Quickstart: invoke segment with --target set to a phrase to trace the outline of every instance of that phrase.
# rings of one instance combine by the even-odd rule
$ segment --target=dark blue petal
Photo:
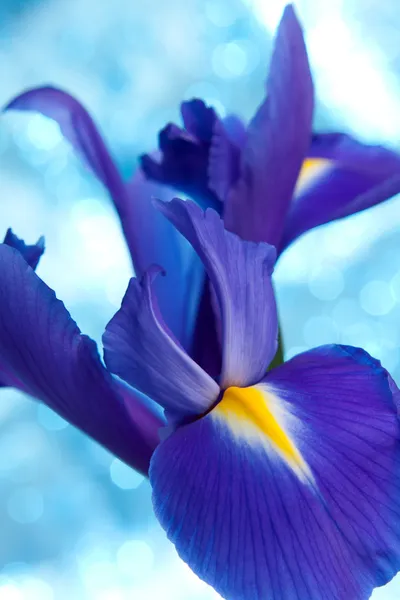
[[[148,178],[158,182],[172,187],[197,201],[204,208],[210,206],[220,211],[220,203],[215,193],[210,189],[208,175],[209,153],[213,130],[217,118],[213,109],[206,106],[202,100],[193,100],[182,104],[182,115],[186,129],[182,129],[172,124],[167,125],[159,134],[159,148],[161,152],[161,157],[160,161],[149,155],[143,155],[140,160],[143,171]]]
[[[158,431],[165,423],[142,397],[126,387],[121,395],[120,384],[116,383],[100,361],[95,343],[88,337],[82,335],[62,303],[56,297],[54,293],[31,269],[18,251],[0,243],[0,355],[1,377],[6,384],[18,387],[46,404],[65,419],[83,431],[131,466],[146,474],[151,455],[158,442]],[[124,404],[129,403],[129,412]]]
[[[227,131],[223,123],[218,120],[215,124],[211,146],[210,145],[208,171],[209,181],[208,183],[210,188],[217,196],[221,202],[225,202],[229,192],[238,179],[240,174],[240,156],[241,148],[232,143]]]
[[[187,244],[182,244],[181,237],[167,221],[156,211],[151,203],[151,196],[155,195],[164,199],[166,195],[160,188],[146,181],[139,170],[127,184],[123,181],[104,140],[92,118],[80,102],[64,91],[50,87],[31,89],[17,97],[7,106],[7,110],[37,111],[57,122],[65,136],[92,171],[108,190],[118,212],[126,241],[130,251],[135,272],[140,277],[154,263],[161,264],[168,274],[164,282],[157,282],[157,292],[159,301],[165,320],[184,346],[188,346],[193,326],[193,308],[199,301],[200,287],[192,285],[194,278],[201,279],[198,273],[198,263]]]
[[[380,146],[364,145],[348,135],[336,133],[314,135],[308,157],[303,166],[292,203],[286,219],[280,251],[284,250],[291,242],[303,233],[322,224],[362,211],[388,199],[400,192],[400,155]]]
[[[39,262],[39,261],[45,250],[45,241],[42,235],[36,243],[32,245],[27,245],[22,239],[16,236],[10,228],[9,228],[6,233],[3,243],[9,246],[18,250],[22,255],[30,267],[35,270]]]
[[[216,407],[204,418],[180,428],[161,443],[152,457],[150,473],[156,515],[180,555],[198,575],[228,600],[368,600],[374,587],[386,584],[400,568],[400,426],[393,395],[393,383],[378,362],[360,349],[330,346],[310,351],[271,371],[264,381],[252,388],[229,388]]]
[[[193,99],[182,103],[181,108],[182,119],[184,123],[185,129],[199,140],[206,143],[210,143],[213,133],[214,126],[217,118],[216,114],[213,108],[208,106],[200,99]]]

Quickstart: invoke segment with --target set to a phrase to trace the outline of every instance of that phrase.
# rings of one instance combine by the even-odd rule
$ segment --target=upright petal
[[[240,171],[240,156],[241,148],[237,146],[231,141],[228,133],[224,125],[221,121],[216,121],[214,127],[212,140],[209,153],[208,174],[208,184],[210,188],[217,196],[221,202],[225,201],[230,190],[239,177]]]
[[[249,126],[246,144],[242,156],[241,176],[237,184],[228,195],[224,214],[227,228],[247,240],[262,241],[278,246],[282,233],[286,214],[295,186],[300,169],[310,143],[313,106],[313,86],[302,31],[291,4],[285,10],[278,30],[267,83],[267,96]]]
[[[219,208],[218,198],[208,184],[208,158],[214,124],[218,120],[213,109],[205,105],[203,101],[196,99],[182,104],[181,109],[185,130],[173,124],[167,125],[159,134],[159,148],[161,152],[161,160],[159,161],[150,155],[143,155],[140,160],[143,171],[149,179],[172,187],[195,199],[201,206]]]
[[[204,275],[204,271],[194,251],[186,241],[153,205],[152,198],[170,199],[170,195],[157,184],[147,181],[139,169],[127,185],[135,213],[132,217],[132,231],[135,242],[135,273],[140,279],[153,264],[161,265],[166,275],[155,280],[154,287],[161,313],[168,326],[184,347],[188,348],[191,342],[195,323],[195,317],[200,300]]]
[[[219,387],[185,352],[163,322],[151,285],[154,278],[161,269],[154,267],[145,274],[142,281],[132,278],[120,309],[109,323],[103,337],[106,364],[110,370],[154,400],[167,411],[168,415],[181,420],[191,416],[197,416],[207,411],[217,399],[219,392]]]
[[[137,470],[146,473],[151,455],[158,442],[158,430],[165,422],[131,390],[125,391],[123,399],[116,384],[100,362],[95,343],[86,336],[82,335],[62,303],[56,299],[54,292],[33,272],[19,252],[4,244],[0,244],[0,361],[2,378],[8,385],[15,385],[46,404],[64,418],[90,436]],[[123,401],[130,402],[129,414]]]
[[[280,248],[281,252],[297,237],[308,230],[328,222],[362,211],[388,199],[400,192],[400,155],[382,147],[365,145],[344,134],[315,134],[307,158],[304,164],[296,188],[295,195],[288,213]]]
[[[277,349],[277,338],[278,330],[275,300],[270,277],[276,257],[275,249],[269,245],[243,241],[237,236],[225,230],[223,222],[216,212],[209,208],[205,213],[192,202],[175,199],[168,203],[157,202],[158,207],[194,247],[204,265],[216,294],[222,326],[222,365],[221,384],[222,388],[232,385],[246,386],[262,378]]]
[[[201,99],[191,99],[193,100],[183,102],[181,105],[181,113],[185,128],[188,132],[194,136],[199,140],[206,143],[210,143],[212,136],[214,125],[217,119],[216,113],[213,108],[208,106]]]
[[[269,373],[262,383],[252,388],[228,389],[221,401],[206,417],[180,428],[160,444],[152,458],[150,470],[154,506],[157,516],[180,555],[197,574],[228,600],[368,600],[374,587],[386,584],[400,568],[400,425],[387,374],[378,362],[359,349],[330,346],[308,352]]]
[[[66,92],[50,87],[31,89],[8,103],[7,110],[37,111],[57,122],[66,138],[71,142],[74,148],[109,192],[117,210],[136,274],[140,277],[154,263],[161,264],[168,274],[165,282],[158,283],[159,302],[167,323],[185,346],[189,343],[193,321],[188,315],[193,313],[193,305],[199,301],[199,286],[191,291],[188,282],[195,278],[199,279],[198,268],[188,247],[183,245],[180,237],[171,225],[155,210],[150,201],[152,194],[165,198],[165,192],[146,181],[139,170],[127,184],[123,181],[104,141],[94,122],[85,108],[74,98]],[[175,290],[172,303],[170,290]]]
[[[219,315],[214,309],[212,301],[212,285],[207,277],[203,286],[201,298],[196,315],[195,327],[193,333],[192,342],[190,348],[190,354],[194,361],[216,380],[221,372],[222,359],[221,354],[220,324]]]
[[[45,243],[43,235],[39,239],[35,244],[31,245],[26,244],[24,240],[15,235],[10,227],[6,233],[3,243],[19,251],[22,255],[30,267],[35,270],[45,249]]]

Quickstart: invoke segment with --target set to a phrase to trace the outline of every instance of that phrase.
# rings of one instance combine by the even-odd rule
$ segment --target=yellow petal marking
[[[322,158],[309,158],[304,160],[296,185],[294,195],[298,196],[327,170],[335,163],[331,160]]]
[[[285,413],[282,402],[276,395],[259,386],[241,388],[232,386],[226,390],[220,402],[213,411],[216,417],[221,418],[229,425],[233,433],[240,437],[246,438],[250,443],[260,441],[268,441],[272,447],[296,473],[301,479],[310,481],[312,477],[309,469],[297,447],[284,427]]]

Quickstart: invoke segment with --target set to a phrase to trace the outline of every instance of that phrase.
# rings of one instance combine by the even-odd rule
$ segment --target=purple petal
[[[203,290],[196,317],[196,325],[193,334],[192,343],[190,349],[190,355],[197,364],[216,380],[219,376],[222,368],[221,345],[221,341],[217,334],[220,328],[219,317],[217,317],[212,301],[210,280],[207,277],[203,286]]]
[[[32,271],[19,252],[1,243],[0,248],[0,360],[2,375],[6,384],[18,386],[46,404],[65,419],[80,429],[137,470],[146,473],[151,455],[158,442],[158,429],[165,424],[157,414],[144,404],[140,396],[131,391],[125,391],[124,397],[131,405],[129,413],[119,392],[119,387],[104,368],[99,359],[95,343],[86,336],[82,335],[62,303],[56,299],[54,292]]]
[[[400,156],[384,147],[365,145],[344,134],[322,134],[314,136],[309,153],[309,158],[305,161],[296,190],[295,197],[288,213],[281,245],[281,250],[285,249],[293,240],[306,231],[322,224],[359,212],[386,200],[400,192]]]
[[[141,282],[135,278],[131,280],[120,310],[116,314],[107,326],[103,339],[105,351],[105,362],[110,370],[155,401],[178,419],[186,418],[191,415],[198,415],[208,410],[218,397],[219,387],[185,352],[163,322],[151,286],[152,280],[161,269],[154,267],[146,274]]]
[[[217,119],[216,113],[212,107],[208,107],[201,99],[193,99],[189,101],[183,102],[181,106],[181,113],[185,128],[192,135],[202,142],[210,143],[212,137],[214,125]]]
[[[140,159],[142,169],[147,178],[172,187],[193,198],[203,207],[211,206],[215,208],[219,207],[218,199],[208,184],[208,158],[213,128],[217,118],[213,109],[206,106],[202,100],[193,100],[182,104],[181,110],[186,130],[171,124],[167,125],[159,134],[159,148],[161,152],[161,161],[156,159],[149,155],[143,155]]]
[[[267,244],[258,244],[243,241],[237,236],[225,230],[223,222],[216,212],[210,209],[203,213],[199,207],[192,202],[175,199],[168,203],[157,202],[157,206],[176,227],[190,242],[202,261],[216,293],[222,325],[222,350],[223,362],[221,378],[221,387],[232,385],[245,386],[255,382],[263,376],[276,351],[278,330],[275,300],[270,277],[276,256],[275,249]]]
[[[171,330],[185,348],[189,347],[192,338],[195,316],[200,299],[203,277],[203,269],[191,247],[168,221],[153,205],[152,198],[170,199],[170,195],[156,184],[146,181],[142,173],[138,170],[128,185],[128,191],[135,209],[135,214],[132,218],[132,236],[135,241],[135,268],[136,276],[140,278],[154,264],[160,264],[166,273],[165,277],[158,277],[154,283],[154,288],[163,318]]]
[[[38,112],[58,123],[63,134],[88,166],[109,192],[113,200],[121,221],[122,226],[135,268],[137,268],[137,247],[135,239],[136,227],[135,221],[136,217],[135,204],[130,197],[104,141],[89,113],[78,101],[69,94],[59,89],[48,87],[38,87],[30,90],[16,97],[6,106],[5,110],[33,111]]]
[[[302,163],[310,143],[313,106],[313,85],[302,31],[292,6],[288,5],[285,10],[278,30],[267,83],[268,94],[249,126],[246,145],[242,157],[242,175],[236,186],[228,196],[225,208],[225,220],[227,228],[247,240],[262,241],[278,246],[282,233],[286,214]]]
[[[247,131],[246,127],[244,123],[239,117],[234,114],[231,114],[223,119],[223,125],[226,132],[231,143],[239,149],[243,148],[246,142],[247,138]]]
[[[137,246],[135,241],[136,225],[135,220],[137,216],[135,212],[135,204],[132,200],[104,141],[93,120],[85,108],[74,98],[69,94],[59,89],[48,87],[41,87],[32,89],[18,96],[8,104],[5,110],[34,111],[54,120],[58,123],[63,134],[109,192],[117,209],[134,264],[137,269]]]
[[[230,141],[229,136],[222,122],[216,121],[209,153],[208,176],[210,189],[214,192],[221,202],[225,202],[227,196],[229,191],[238,178],[240,171],[240,149]]]
[[[116,205],[118,212],[123,213],[126,207],[126,196],[123,182],[103,139],[91,117],[84,107],[68,93],[54,87],[38,87],[27,91],[18,96],[7,105],[5,110],[31,111],[38,112],[58,123],[63,134],[98,178],[110,192]]]
[[[32,245],[27,245],[24,240],[15,235],[10,227],[6,233],[3,243],[19,251],[22,255],[25,260],[34,271],[38,265],[39,261],[45,250],[45,241],[42,235],[36,243]]]
[[[46,87],[31,90],[14,99],[7,107],[8,110],[37,111],[57,122],[65,136],[107,189],[112,197],[119,215],[124,233],[131,255],[136,274],[140,277],[153,263],[161,264],[168,274],[165,282],[157,282],[160,306],[167,323],[184,345],[188,345],[193,324],[188,315],[193,311],[193,303],[199,303],[199,285],[192,290],[188,286],[196,267],[192,262],[189,249],[182,244],[180,237],[174,229],[154,208],[150,201],[152,193],[164,199],[165,193],[160,188],[147,182],[141,173],[137,172],[128,185],[123,182],[103,139],[91,117],[83,106],[69,94],[54,88]]]
[[[332,346],[318,349],[299,356],[270,373],[262,384],[247,389],[229,388],[221,401],[206,417],[180,428],[159,445],[151,460],[150,473],[156,515],[180,555],[198,575],[225,597],[237,600],[304,600],[368,600],[374,587],[386,584],[400,568],[400,426],[386,371],[365,352],[353,348]]]

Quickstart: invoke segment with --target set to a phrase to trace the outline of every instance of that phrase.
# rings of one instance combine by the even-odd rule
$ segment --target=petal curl
[[[120,309],[109,323],[103,337],[105,362],[110,370],[151,398],[166,410],[168,415],[180,420],[206,412],[218,397],[219,387],[185,352],[163,322],[151,286],[152,280],[161,269],[154,267],[145,274],[142,281],[132,278]]]
[[[35,244],[31,245],[26,244],[24,240],[15,235],[10,227],[6,233],[3,243],[19,251],[22,255],[30,267],[35,270],[38,265],[39,261],[45,250],[45,243],[43,235],[39,239]]]
[[[4,110],[32,111],[37,112],[57,122],[63,134],[96,176],[110,192],[118,210],[123,213],[126,208],[126,196],[122,180],[106,145],[91,116],[79,101],[63,90],[49,86],[30,89],[18,96],[8,103]]]
[[[269,245],[243,241],[237,236],[225,230],[223,222],[216,212],[209,208],[204,212],[193,202],[175,199],[168,203],[156,202],[159,208],[193,246],[204,265],[216,294],[222,326],[222,353],[223,359],[221,381],[222,388],[232,385],[246,386],[262,378],[277,349],[278,326],[275,300],[271,280],[271,275],[276,256],[275,249]]]
[[[267,82],[267,96],[249,126],[246,143],[242,154],[241,177],[226,199],[224,216],[227,228],[246,240],[263,241],[279,246],[287,211],[303,161],[310,143],[313,108],[313,85],[302,30],[296,16],[292,5],[288,5],[285,9],[277,34]]]
[[[345,134],[315,134],[307,158],[304,164],[296,189],[295,195],[288,213],[280,249],[282,251],[296,238],[310,229],[328,222],[336,220],[367,209],[392,197],[400,192],[400,155],[383,147],[366,145]]]
[[[37,276],[18,252],[4,244],[0,244],[0,354],[1,374],[6,384],[19,387],[34,397],[42,401],[72,424],[83,431],[131,466],[146,474],[151,454],[158,442],[158,430],[165,422],[131,390],[125,392],[125,400],[132,404],[129,414],[119,391],[119,387],[100,362],[95,343],[86,336],[82,335],[61,301],[57,300],[53,291]]]
[[[161,160],[159,161],[150,155],[143,155],[140,159],[142,169],[147,178],[172,187],[195,199],[201,206],[219,208],[219,201],[213,190],[208,186],[208,160],[213,128],[218,120],[213,109],[200,100],[196,99],[182,103],[181,109],[185,130],[173,124],[167,125],[159,134],[159,148],[161,152]]]
[[[161,264],[168,274],[165,281],[156,283],[161,309],[169,326],[184,345],[188,345],[193,325],[192,319],[193,305],[199,301],[200,287],[189,287],[195,277],[199,280],[198,267],[188,246],[184,246],[175,230],[154,208],[151,202],[151,195],[164,198],[166,194],[157,186],[146,181],[139,170],[127,184],[123,181],[99,130],[88,112],[77,99],[62,90],[50,87],[30,89],[16,98],[9,103],[5,110],[35,111],[55,120],[66,138],[108,191],[115,204],[137,276],[141,277],[152,264]],[[171,298],[171,290],[175,290],[173,300]]]
[[[228,390],[220,403],[206,417],[179,429],[162,442],[152,457],[150,473],[156,515],[181,556],[195,572],[225,598],[240,600],[368,600],[374,587],[386,584],[400,568],[400,425],[388,375],[378,362],[360,349],[332,346],[317,349],[299,356],[273,371],[256,387],[263,397],[248,406],[235,405],[235,393],[250,398],[255,389]],[[294,468],[284,456],[285,452],[295,458],[301,470]],[[283,445],[285,436],[294,446]]]

